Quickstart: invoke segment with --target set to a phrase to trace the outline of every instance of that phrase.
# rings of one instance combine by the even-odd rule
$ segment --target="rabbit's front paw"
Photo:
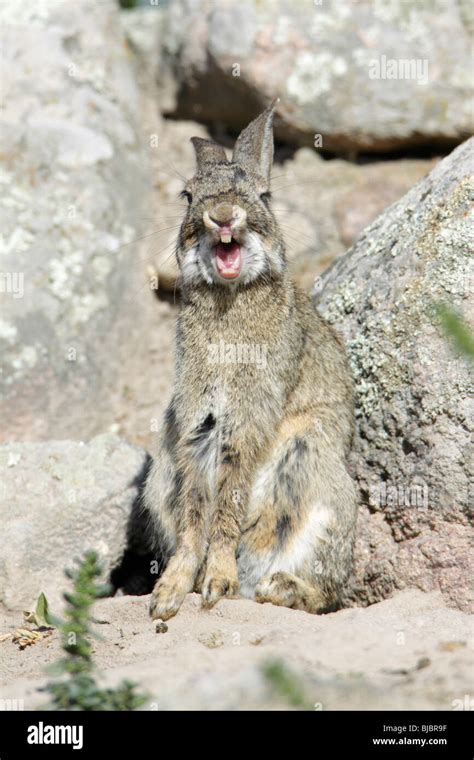
[[[202,587],[202,598],[203,606],[209,608],[213,607],[220,598],[227,597],[234,597],[238,596],[239,590],[239,585],[236,566],[212,569],[208,568]]]
[[[156,583],[151,596],[149,612],[153,620],[159,619],[165,621],[176,615],[184,600],[189,590],[181,579],[172,577],[168,579],[164,577]]]

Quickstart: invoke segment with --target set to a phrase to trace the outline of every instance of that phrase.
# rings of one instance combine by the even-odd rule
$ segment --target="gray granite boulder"
[[[337,152],[378,152],[425,144],[456,144],[472,134],[472,85],[470,77],[472,33],[472,10],[469,0],[424,0],[415,3],[363,0],[359,2],[318,0],[302,2],[263,0],[174,0],[165,11],[162,36],[163,80],[175,82],[176,115],[239,130],[276,96],[281,98],[275,134],[286,142],[312,146],[321,135],[323,148]]]
[[[104,430],[114,421],[110,413],[113,388],[124,356],[136,348],[142,298],[136,280],[136,246],[130,244],[139,236],[149,188],[141,140],[139,97],[120,23],[118,4],[111,0],[66,2],[57,0],[33,3],[1,2],[2,78],[4,101],[0,129],[2,137],[0,275],[0,397],[1,439],[76,438]]]
[[[315,292],[316,305],[345,338],[355,378],[357,403],[357,431],[352,465],[364,505],[360,517],[354,598],[369,604],[411,584],[425,590],[440,589],[450,603],[467,609],[472,593],[472,506],[473,462],[472,440],[474,413],[468,358],[457,356],[440,327],[435,306],[447,303],[467,320],[472,319],[472,296],[474,279],[473,168],[474,138],[457,148],[408,193],[365,229],[354,246],[323,275]]]
[[[8,609],[33,610],[38,595],[43,591],[55,610],[62,606],[62,591],[68,586],[63,570],[88,550],[97,550],[103,566],[104,581],[121,561],[128,544],[129,527],[146,465],[146,452],[110,434],[96,437],[89,442],[57,441],[41,443],[12,443],[0,446],[0,521],[2,528],[2,550],[0,558],[0,600]]]

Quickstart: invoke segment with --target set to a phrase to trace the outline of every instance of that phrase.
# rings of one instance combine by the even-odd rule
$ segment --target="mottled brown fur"
[[[244,131],[237,142],[232,162],[228,162],[221,147],[194,137],[198,166],[197,175],[185,185],[189,204],[179,236],[177,255],[182,277],[183,300],[177,326],[175,387],[146,489],[145,502],[157,550],[168,563],[152,594],[151,616],[165,620],[176,613],[189,590],[201,590],[204,605],[211,606],[221,597],[243,594],[260,601],[318,612],[338,606],[351,569],[353,539],[357,509],[354,489],[345,464],[351,440],[353,420],[351,379],[341,341],[314,309],[309,297],[294,286],[288,274],[283,241],[269,201],[269,176],[273,151],[271,106]],[[244,265],[237,281],[222,282],[213,266],[213,247],[219,239],[217,226],[233,213],[233,233],[244,251]],[[231,347],[244,344],[264,351],[266,362],[210,361],[210,347],[223,343]]]

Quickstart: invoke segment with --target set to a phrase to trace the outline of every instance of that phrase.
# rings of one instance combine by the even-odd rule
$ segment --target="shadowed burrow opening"
[[[339,134],[338,144],[327,147],[314,145],[314,136],[304,134],[287,121],[283,121],[277,110],[274,121],[274,142],[275,146],[274,163],[278,165],[293,158],[298,150],[303,147],[313,148],[321,158],[328,160],[343,159],[351,163],[360,164],[407,159],[430,159],[446,156],[471,135],[465,134],[451,137],[441,134],[432,134],[428,140],[426,135],[414,132],[409,138],[391,137],[384,141],[379,139],[377,149],[368,139],[366,147],[348,138],[344,141]],[[162,114],[165,119],[172,121],[193,120],[207,128],[212,139],[231,151],[239,134],[265,107],[258,92],[252,93],[236,79],[230,87],[225,73],[214,67],[201,80],[199,103],[192,97],[189,84],[183,83],[177,93],[176,108],[172,111],[166,111]],[[215,103],[216,79],[221,85],[221,92],[226,94]]]
[[[127,539],[125,551],[119,564],[112,570],[109,580],[112,587],[111,595],[144,595],[150,593],[157,578],[157,572],[153,573],[153,569],[160,566],[160,560],[153,551],[150,542],[147,526],[147,517],[142,505],[144,487],[152,462],[152,457],[148,455],[142,470],[133,483],[137,488],[137,495],[133,503],[127,526]]]

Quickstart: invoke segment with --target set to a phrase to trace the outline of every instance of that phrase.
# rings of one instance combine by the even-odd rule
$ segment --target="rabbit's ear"
[[[273,118],[278,99],[275,99],[272,103],[264,112],[247,126],[240,134],[236,142],[233,153],[233,161],[241,165],[257,170],[266,180],[269,180],[273,157]]]
[[[227,161],[224,149],[220,146],[212,141],[197,137],[192,137],[191,140],[195,151],[198,171],[204,169],[218,162]]]

